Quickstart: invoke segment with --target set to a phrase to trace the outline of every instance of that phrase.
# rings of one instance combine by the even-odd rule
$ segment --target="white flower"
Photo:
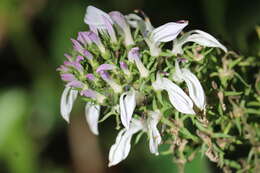
[[[101,10],[93,6],[88,6],[86,12],[84,20],[85,23],[89,25],[91,30],[94,32],[97,30],[103,34],[106,33],[108,33],[111,39],[112,44],[117,42],[116,34],[113,28],[113,22],[109,15]]]
[[[120,104],[119,102],[120,108],[120,115],[121,121],[125,128],[127,129],[129,128],[133,113],[136,106],[136,100],[135,95],[136,95],[135,91],[129,91],[122,94],[121,93],[120,100]]]
[[[157,78],[155,82],[152,83],[154,89],[157,90],[166,90],[168,94],[171,104],[180,112],[187,114],[195,114],[194,110],[193,109],[193,103],[189,96],[178,86],[168,79],[167,78],[163,78],[158,74],[157,73]]]
[[[140,77],[145,78],[149,76],[149,72],[143,64],[140,58],[141,58],[139,51],[139,48],[137,47],[135,47],[131,49],[128,53],[128,60],[133,63],[135,63],[138,70],[140,74]]]
[[[160,47],[160,43],[164,42],[168,42],[174,40],[179,34],[183,29],[185,27],[188,25],[188,21],[172,22],[170,22],[156,28],[153,27],[150,22],[149,18],[146,17],[144,21],[141,17],[140,17],[134,14],[131,14],[126,17],[131,26],[135,27],[139,27],[140,30],[144,38],[144,39],[149,47],[151,55],[154,56],[159,56],[159,55],[161,51]]]
[[[78,93],[78,91],[73,89],[70,87],[65,87],[65,88],[62,94],[61,99],[60,105],[61,111],[60,109],[62,117],[68,122],[69,122],[69,118],[70,114],[71,111],[75,100],[76,100]]]
[[[123,129],[119,132],[117,136],[116,141],[111,147],[109,153],[109,163],[108,165],[109,167],[117,164],[123,160],[127,157],[130,151],[131,145],[131,140],[132,136],[143,128],[143,125],[141,121],[136,119],[132,119],[129,129]]]
[[[182,81],[184,80],[187,86],[189,91],[189,95],[192,100],[197,107],[202,110],[205,108],[206,102],[205,94],[201,84],[200,83],[198,79],[190,70],[186,69],[180,69],[178,61],[176,61],[175,66],[176,70],[174,75],[173,78],[174,79],[177,81]]]
[[[150,152],[156,155],[158,155],[158,146],[161,142],[161,136],[157,128],[157,125],[160,119],[161,115],[162,114],[158,111],[160,110],[155,110],[157,111],[150,111],[148,112],[148,116],[149,116],[147,120],[147,131],[149,138],[149,144]]]
[[[91,103],[86,103],[85,108],[85,117],[90,129],[91,130],[93,134],[97,135],[99,134],[98,129],[98,121],[100,113],[100,105],[98,105]]]
[[[186,43],[189,42],[194,42],[200,45],[208,47],[216,47],[221,48],[224,52],[228,52],[227,51],[226,47],[221,44],[218,40],[209,34],[203,31],[199,30],[193,30],[186,33],[182,36],[179,38],[174,40],[173,48],[172,50],[173,54],[177,55],[178,54],[183,54],[182,46]]]

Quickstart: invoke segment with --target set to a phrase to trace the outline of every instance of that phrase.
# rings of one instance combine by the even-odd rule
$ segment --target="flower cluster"
[[[115,142],[111,147],[109,154],[109,166],[116,165],[127,157],[130,151],[132,136],[141,132],[145,132],[149,139],[149,148],[152,153],[158,155],[158,147],[162,141],[159,123],[168,118],[163,114],[169,107],[172,112],[177,111],[181,113],[190,115],[201,114],[206,111],[206,97],[202,86],[196,75],[187,68],[182,67],[189,63],[188,60],[181,57],[185,50],[186,43],[191,42],[204,47],[214,47],[219,48],[226,52],[226,48],[212,36],[200,30],[193,30],[181,35],[182,30],[188,25],[188,21],[170,22],[155,28],[146,16],[141,17],[136,14],[124,15],[117,11],[106,13],[92,6],[88,6],[85,15],[84,21],[89,27],[90,31],[83,31],[78,33],[77,39],[71,39],[73,45],[73,49],[69,55],[65,54],[66,60],[58,69],[62,79],[66,84],[61,99],[61,114],[65,120],[69,122],[69,116],[75,100],[79,96],[86,102],[85,109],[85,114],[87,122],[91,130],[94,134],[98,135],[98,125],[100,114],[104,113],[102,121],[112,115],[118,116],[118,127],[121,123],[123,127],[119,132]],[[173,42],[172,50],[167,49],[164,45]],[[188,92],[183,87],[182,81],[187,85]],[[100,112],[102,106],[105,110]]]

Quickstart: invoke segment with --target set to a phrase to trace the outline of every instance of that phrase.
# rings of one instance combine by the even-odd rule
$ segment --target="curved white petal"
[[[215,47],[220,48],[225,52],[227,52],[227,48],[223,45],[215,38],[211,35],[203,31],[199,30],[193,30],[184,34],[181,38],[174,40],[173,44],[173,48],[172,50],[173,54],[177,55],[178,54],[183,54],[182,46],[186,43],[189,42],[194,42],[203,46],[210,47]]]
[[[62,94],[61,98],[60,107],[62,109],[60,109],[62,117],[69,123],[69,119],[70,113],[72,109],[75,99],[76,100],[78,93],[78,91],[73,89],[70,87],[65,87],[65,88]]]
[[[120,115],[121,121],[124,126],[124,127],[128,129],[129,127],[130,122],[132,118],[133,113],[136,106],[135,91],[124,92],[120,97],[120,104],[119,102],[120,108]]]
[[[86,103],[85,108],[85,117],[90,129],[91,130],[93,134],[97,135],[99,134],[98,129],[98,121],[100,113],[100,105],[96,105],[91,103]]]
[[[179,23],[171,22],[163,25],[154,29],[151,33],[151,40],[156,43],[161,42],[167,42],[175,39],[183,29],[185,27],[188,25],[188,22]]]
[[[175,65],[176,69],[174,77],[179,80],[179,81],[184,80],[187,86],[189,91],[189,95],[190,97],[193,101],[196,106],[202,110],[205,108],[206,100],[205,94],[202,86],[197,77],[191,72],[187,69],[180,69],[178,61],[176,61]]]
[[[149,144],[150,152],[156,155],[158,155],[158,146],[161,142],[161,136],[157,128],[157,125],[160,119],[161,115],[159,111],[151,111],[149,112],[148,113],[148,117],[149,115],[147,122],[148,133],[149,139]]]
[[[117,164],[123,160],[127,157],[130,151],[131,145],[131,139],[133,135],[143,128],[143,126],[140,120],[134,119],[130,125],[129,129],[124,129],[119,132],[117,136],[116,141],[111,147],[109,153],[109,162],[108,167],[113,166]]]
[[[161,78],[158,74],[157,77],[156,81],[153,85],[156,89],[165,90],[167,91],[171,104],[180,112],[188,114],[195,114],[194,110],[193,109],[193,103],[192,101],[186,93],[178,86],[168,79],[166,78]]]
[[[86,13],[84,18],[84,22],[89,25],[92,26],[96,27],[98,29],[106,29],[106,23],[104,21],[104,16],[112,25],[113,23],[113,22],[108,14],[97,8],[93,6],[88,6],[86,10]]]
[[[216,47],[220,48],[224,51],[227,52],[227,48],[221,44],[218,40],[211,35],[203,31],[199,30],[195,30],[188,32],[191,34],[186,38],[185,43],[188,42],[194,42],[203,46],[210,47]]]

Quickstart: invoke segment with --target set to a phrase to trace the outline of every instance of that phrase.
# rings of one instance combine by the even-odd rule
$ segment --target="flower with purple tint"
[[[88,60],[93,60],[93,56],[89,51],[85,50],[84,49],[83,54]]]
[[[100,73],[102,71],[113,70],[117,67],[115,65],[111,64],[103,64],[99,66],[96,70],[97,73]]]
[[[119,62],[120,66],[120,67],[124,73],[125,74],[128,76],[132,75],[131,74],[126,63],[122,61]]]
[[[111,86],[110,87],[114,90],[114,92],[118,93],[122,92],[122,87],[115,82],[110,76],[107,71],[107,70],[111,70],[114,69],[114,66],[110,64],[103,64],[99,66],[96,71],[107,84]]]
[[[140,58],[139,48],[137,47],[135,47],[131,49],[128,53],[128,58],[130,62],[134,62],[136,65],[139,71],[141,77],[148,77],[149,73],[149,72],[145,67],[141,61]]]
[[[61,74],[61,78],[63,81],[70,82],[76,79],[74,75],[69,73],[63,73],[65,74]]]
[[[75,61],[69,62],[70,61],[66,61],[65,60],[64,65],[72,67],[80,72],[84,71],[83,70],[83,67],[82,66],[79,62]]]
[[[119,30],[119,32],[124,38],[124,40],[125,46],[129,46],[134,44],[133,37],[132,39],[131,31],[129,25],[126,21],[125,17],[121,13],[117,11],[114,11],[109,13],[110,16],[117,26]]]
[[[98,31],[102,34],[107,34],[109,35],[111,39],[111,43],[116,43],[117,41],[116,35],[113,26],[113,22],[108,14],[97,8],[93,6],[88,6],[86,12],[85,19],[84,17],[84,22],[89,25],[90,29],[97,34],[98,32]]]
[[[78,35],[77,40],[83,44],[84,45],[91,44],[92,42],[93,41],[89,38],[88,33],[89,32],[78,32]]]
[[[56,70],[64,73],[69,71],[69,68],[64,65],[60,65]]]
[[[105,96],[99,93],[98,92],[91,89],[87,89],[83,90],[79,93],[84,96],[92,99],[97,100],[97,102],[101,103],[102,104],[105,98]]]
[[[72,80],[74,81],[70,81],[69,84],[68,82],[66,86],[69,87],[79,88],[83,88],[84,84],[81,82],[77,80]]]
[[[72,40],[74,50],[75,50],[81,54],[83,54],[84,49],[80,43],[76,40],[75,39],[71,39],[71,42]]]
[[[96,79],[94,75],[92,73],[88,73],[87,75],[86,73],[86,78],[91,81],[94,81]]]
[[[100,39],[98,35],[95,33],[91,31],[90,30],[87,34],[91,41],[95,43],[101,52],[101,53],[105,53],[105,48]]]

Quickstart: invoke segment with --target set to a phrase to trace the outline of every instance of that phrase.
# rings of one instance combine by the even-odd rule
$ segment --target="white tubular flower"
[[[143,128],[143,125],[141,121],[136,119],[132,119],[129,129],[125,129],[121,130],[118,134],[115,142],[111,147],[109,153],[109,162],[108,166],[110,167],[116,165],[127,157],[130,151],[131,145],[131,140],[132,136]]]
[[[119,102],[120,108],[120,115],[121,121],[125,128],[128,129],[129,129],[130,124],[134,110],[136,106],[136,95],[135,91],[130,91],[123,93],[120,97],[120,104]]]
[[[156,155],[158,155],[158,146],[161,142],[161,136],[157,128],[157,125],[160,119],[161,115],[162,114],[158,111],[160,110],[155,110],[157,111],[150,111],[148,112],[148,116],[149,116],[147,120],[147,131],[149,138],[149,144],[150,152]]]
[[[126,20],[124,14],[123,16],[120,12],[116,11],[114,11],[109,13],[110,16],[117,26],[119,30],[119,32],[124,38],[124,40],[125,46],[129,46],[134,44],[133,37],[132,39],[131,31],[129,25]]]
[[[114,30],[113,27],[113,22],[109,15],[101,10],[93,6],[88,6],[86,12],[84,20],[85,23],[89,25],[91,30],[94,32],[97,30],[102,33],[108,33],[109,37],[110,35],[111,41],[112,43],[116,43],[117,41],[116,35]]]
[[[178,111],[187,114],[195,114],[194,110],[193,109],[193,103],[192,101],[186,93],[178,86],[168,79],[166,78],[161,78],[159,74],[157,74],[157,78],[156,81],[152,84],[154,89],[157,90],[166,90],[168,94],[170,102]]]
[[[61,101],[60,105],[61,111],[60,109],[62,117],[69,123],[69,119],[70,113],[72,109],[75,99],[76,100],[78,93],[78,91],[73,89],[70,87],[65,87],[64,91],[63,92],[61,97]]]
[[[137,47],[135,47],[131,49],[128,53],[128,60],[131,62],[135,62],[137,68],[138,68],[140,75],[140,76],[144,78],[149,76],[149,72],[143,64],[140,58],[139,48]]]
[[[189,42],[193,42],[203,46],[210,47],[216,47],[221,49],[225,52],[227,52],[227,48],[223,45],[215,38],[211,35],[203,31],[199,30],[193,30],[186,33],[178,39],[174,40],[173,48],[172,50],[173,54],[177,55],[178,54],[183,54],[182,46],[186,43]]]
[[[175,63],[175,66],[176,70],[173,78],[177,81],[181,81],[184,80],[187,86],[189,91],[189,95],[191,99],[192,99],[194,103],[199,109],[204,110],[205,108],[206,103],[206,99],[204,91],[202,86],[198,79],[190,70],[186,69],[180,69],[178,59]]]
[[[90,129],[91,130],[93,134],[97,135],[99,134],[98,129],[98,121],[100,113],[100,105],[96,105],[92,103],[86,103],[85,108],[85,117]]]

